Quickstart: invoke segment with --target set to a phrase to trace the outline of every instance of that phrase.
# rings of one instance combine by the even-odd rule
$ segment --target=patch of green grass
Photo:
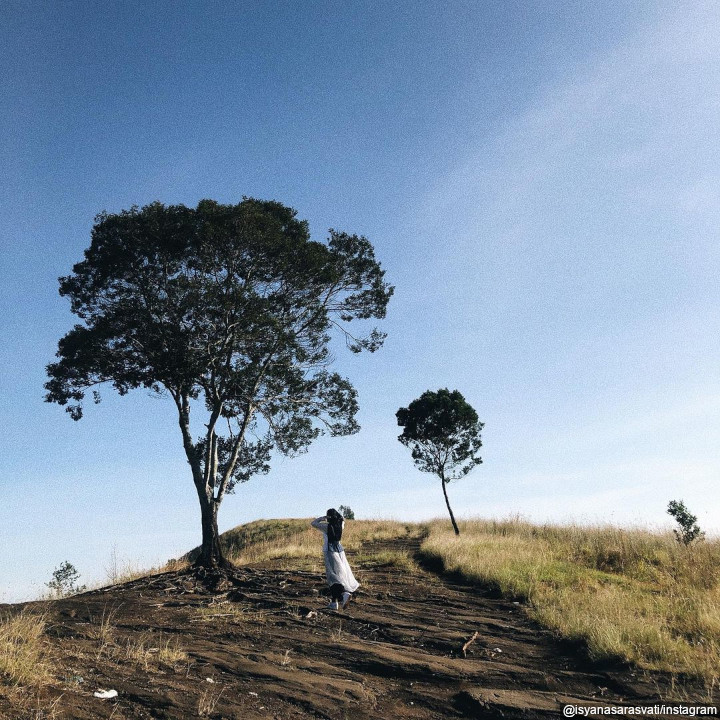
[[[259,520],[239,526],[221,534],[220,541],[223,551],[227,557],[234,561],[239,557],[254,555],[258,549],[262,550],[274,544],[282,544],[294,536],[307,530],[310,521],[302,519],[282,519],[278,520]],[[181,559],[193,564],[199,555],[200,546],[192,550]]]

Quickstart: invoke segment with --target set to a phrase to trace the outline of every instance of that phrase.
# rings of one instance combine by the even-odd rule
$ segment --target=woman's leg
[[[339,583],[334,583],[330,588],[330,593],[332,601],[342,601],[344,592],[345,592],[343,585]]]

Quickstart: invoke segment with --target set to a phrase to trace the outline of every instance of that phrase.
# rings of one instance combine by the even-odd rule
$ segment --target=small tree
[[[86,586],[78,586],[77,581],[79,580],[80,574],[72,564],[65,560],[59,567],[55,569],[52,575],[52,580],[46,584],[56,598],[61,598],[84,591]]]
[[[404,428],[403,433],[397,439],[411,449],[413,459],[420,470],[434,474],[440,478],[446,503],[456,536],[460,534],[448,498],[446,487],[447,483],[465,476],[483,460],[476,454],[482,445],[481,432],[484,424],[479,421],[477,413],[465,400],[460,392],[441,389],[436,392],[426,391],[406,408],[400,408],[396,414],[398,425]]]
[[[385,335],[373,329],[360,338],[347,330],[350,321],[384,317],[391,291],[367,238],[330,230],[327,242],[311,241],[306,221],[297,220],[295,211],[277,202],[246,199],[234,206],[203,199],[195,209],[158,203],[96,218],[90,247],[69,276],[60,279],[60,294],[70,299],[72,311],[82,320],[59,341],[56,363],[49,364],[46,401],[64,405],[74,420],[82,418],[82,401],[89,390],[99,402],[96,386],[109,382],[122,396],[139,387],[172,398],[185,452],[201,508],[202,546],[196,564],[209,568],[228,566],[220,547],[217,514],[225,495],[257,473],[267,473],[272,449],[289,456],[304,451],[323,431],[335,436],[358,432],[356,391],[348,380],[329,370],[331,331],[338,330],[352,352],[374,351],[382,345]],[[191,414],[204,413],[200,438],[193,435]]]
[[[680,529],[673,529],[677,541],[685,545],[690,545],[693,541],[701,539],[704,535],[697,524],[697,517],[691,514],[682,500],[678,501],[673,500],[668,503],[667,513],[676,519]]]
[[[355,520],[355,515],[352,509],[349,506],[339,505],[339,511],[345,520]]]

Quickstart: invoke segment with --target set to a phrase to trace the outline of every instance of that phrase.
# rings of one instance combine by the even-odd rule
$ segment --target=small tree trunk
[[[456,536],[459,536],[460,533],[452,511],[450,506],[448,497],[446,489],[446,481],[441,477],[442,484],[445,500],[450,516],[451,520]]]
[[[200,553],[193,566],[209,569],[229,569],[234,566],[224,557],[220,543],[217,521],[218,504],[213,499],[207,500],[201,497],[202,544]]]

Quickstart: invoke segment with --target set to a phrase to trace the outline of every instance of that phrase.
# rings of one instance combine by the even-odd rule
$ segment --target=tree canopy
[[[70,275],[60,279],[60,294],[70,299],[72,311],[81,319],[59,342],[56,362],[49,364],[46,400],[64,405],[74,420],[81,419],[87,392],[99,403],[98,386],[109,382],[122,396],[136,387],[171,396],[176,406],[183,443],[200,501],[203,523],[203,551],[198,561],[208,567],[224,563],[217,539],[216,512],[225,494],[254,474],[268,471],[272,449],[288,455],[304,451],[319,434],[344,435],[358,431],[356,392],[350,382],[331,370],[330,334],[336,329],[352,352],[377,351],[386,336],[376,329],[351,334],[347,326],[355,320],[383,319],[392,292],[368,239],[330,229],[327,242],[311,241],[307,223],[297,219],[295,211],[277,202],[246,198],[237,205],[226,205],[203,199],[196,208],[156,203],[115,214],[102,213],[96,217],[89,249]],[[199,439],[192,436],[190,416],[197,409],[205,411],[205,428]]]
[[[481,432],[484,424],[479,421],[477,413],[458,390],[441,389],[436,392],[428,390],[406,408],[400,408],[396,414],[398,425],[404,428],[398,440],[410,449],[414,462],[421,471],[436,474],[441,480],[446,503],[455,533],[460,534],[450,506],[446,489],[447,483],[465,476],[482,461],[477,454],[482,445]]]

